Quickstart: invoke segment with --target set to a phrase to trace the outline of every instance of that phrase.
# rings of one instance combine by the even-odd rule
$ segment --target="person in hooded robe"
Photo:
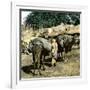
[[[58,47],[57,43],[55,39],[52,39],[51,44],[52,50],[51,48],[52,56],[52,67],[53,65],[56,66],[57,55]]]

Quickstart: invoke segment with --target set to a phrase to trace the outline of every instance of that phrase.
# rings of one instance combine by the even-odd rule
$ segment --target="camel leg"
[[[42,59],[41,64],[42,64],[43,70],[45,70],[44,63],[45,56],[43,55],[42,56],[42,57],[41,61]]]

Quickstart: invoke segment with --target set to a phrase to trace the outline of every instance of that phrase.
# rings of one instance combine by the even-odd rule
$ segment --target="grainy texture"
[[[80,74],[80,50],[79,48],[81,47],[74,46],[72,50],[66,54],[64,61],[64,62],[59,59],[56,63],[56,66],[55,67],[51,65],[51,60],[47,60],[43,63],[45,63],[45,69],[46,67],[45,71],[41,70],[42,75],[37,75],[33,76],[33,60],[31,52],[30,55],[27,55],[26,52],[22,53],[21,51],[21,64],[20,68],[21,70],[20,75],[21,73],[21,79],[39,78],[48,77],[60,77],[75,76],[79,76]],[[56,26],[55,27],[47,28],[42,28],[42,30],[35,30],[37,31],[32,30],[32,28],[26,30],[22,30],[21,33],[21,40],[26,43],[24,43],[24,47],[27,47],[29,43],[30,42],[34,39],[40,36],[42,36],[44,39],[48,34],[49,38],[52,38],[60,34],[63,34],[64,33],[72,35],[72,34],[77,33],[80,35],[80,25],[75,26],[73,25],[61,25],[63,24]],[[21,49],[23,49],[22,51],[24,50],[22,46],[21,45]],[[36,70],[36,74],[38,72],[37,68]],[[68,58],[68,62],[66,62],[67,60]],[[48,57],[45,58],[48,59]],[[66,28],[68,29],[65,29]]]
[[[66,76],[64,77],[69,76],[79,76],[80,74],[80,50],[78,49],[73,49],[72,51],[67,54],[68,62],[57,61],[56,66],[54,67],[49,64],[52,62],[48,61],[48,64],[45,65],[46,70],[44,72],[43,70],[41,71],[42,75],[40,76],[41,75],[37,75],[33,76],[32,72],[33,70],[32,59],[32,55],[29,55],[21,54],[21,78],[27,79],[28,78],[37,78],[41,77],[39,78],[46,77],[59,77],[62,76],[62,77]],[[46,61],[45,63],[47,63]]]

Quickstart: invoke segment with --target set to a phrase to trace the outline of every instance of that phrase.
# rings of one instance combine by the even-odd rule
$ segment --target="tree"
[[[59,25],[62,23],[67,24],[71,24],[76,25],[80,24],[80,13],[78,12],[61,12],[57,11],[59,12],[51,11],[31,11],[33,12],[29,14],[26,18],[25,22],[26,26],[31,25],[31,27],[35,28],[33,29],[46,28]]]

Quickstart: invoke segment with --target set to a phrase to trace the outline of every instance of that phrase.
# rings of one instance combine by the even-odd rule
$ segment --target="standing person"
[[[52,65],[56,66],[57,55],[58,47],[57,43],[55,39],[52,39],[51,44],[52,48],[51,53],[52,51]]]

